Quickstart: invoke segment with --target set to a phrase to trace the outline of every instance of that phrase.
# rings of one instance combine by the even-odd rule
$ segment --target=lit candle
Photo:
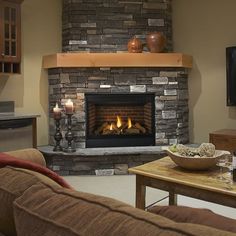
[[[74,109],[73,104],[73,103],[70,98],[65,104],[65,108],[66,114],[73,114]]]
[[[60,119],[61,117],[61,110],[58,106],[58,103],[56,103],[56,105],[53,109],[54,119]]]

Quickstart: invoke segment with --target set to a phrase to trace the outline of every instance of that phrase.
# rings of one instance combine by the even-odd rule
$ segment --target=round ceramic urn
[[[163,51],[165,47],[166,41],[166,39],[164,35],[160,32],[151,32],[153,33],[149,33],[146,38],[146,42],[148,50],[152,53],[158,53]]]

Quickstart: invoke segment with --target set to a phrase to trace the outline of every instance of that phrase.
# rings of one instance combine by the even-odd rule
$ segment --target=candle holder
[[[60,129],[60,123],[61,117],[59,116],[55,116],[54,118],[56,127],[56,131],[54,135],[54,140],[55,138],[56,143],[54,147],[53,151],[56,152],[62,151],[62,147],[61,147],[60,143],[62,139],[62,135]]]
[[[65,152],[70,153],[75,152],[76,150],[76,149],[72,147],[72,143],[74,136],[72,130],[71,132],[72,127],[71,122],[71,118],[73,114],[71,113],[65,115],[67,115],[67,131],[65,135],[65,139],[67,140],[68,144],[68,145],[64,150]]]

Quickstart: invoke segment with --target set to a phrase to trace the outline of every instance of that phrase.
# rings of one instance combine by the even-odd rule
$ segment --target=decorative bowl
[[[216,165],[218,159],[224,155],[229,155],[230,153],[231,152],[220,150],[216,150],[214,156],[210,157],[192,157],[182,156],[179,154],[175,152],[173,152],[168,149],[166,151],[168,155],[172,160],[174,163],[181,167],[185,169],[192,170],[206,170]]]

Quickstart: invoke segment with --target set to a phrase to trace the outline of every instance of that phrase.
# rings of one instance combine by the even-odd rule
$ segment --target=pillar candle
[[[65,104],[65,108],[66,114],[73,114],[74,108],[73,103],[70,98]]]
[[[53,109],[54,119],[60,119],[61,117],[61,109],[59,108],[57,102],[56,105]]]

